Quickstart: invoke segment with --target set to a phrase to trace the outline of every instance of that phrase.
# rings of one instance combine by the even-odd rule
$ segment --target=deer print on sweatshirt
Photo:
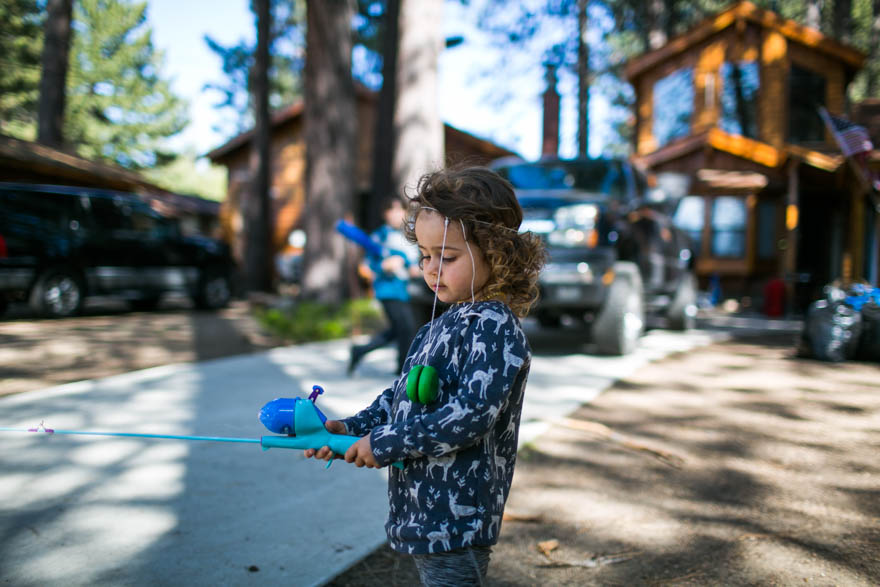
[[[422,327],[412,343],[402,376],[367,408],[344,422],[350,435],[370,435],[372,451],[380,466],[403,460],[404,469],[389,467],[389,517],[385,528],[392,548],[405,553],[424,554],[451,550],[471,545],[493,545],[497,540],[516,459],[516,440],[531,353],[518,319],[503,302],[493,301],[456,304],[435,320],[429,341],[430,324]],[[442,388],[438,401],[427,405],[408,400],[405,389],[407,372],[416,364],[434,366],[438,371]]]

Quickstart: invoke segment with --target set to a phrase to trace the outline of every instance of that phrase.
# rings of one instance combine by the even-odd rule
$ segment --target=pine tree
[[[134,169],[166,164],[175,156],[163,147],[164,140],[181,131],[186,125],[186,103],[172,93],[168,81],[162,78],[162,53],[153,47],[151,30],[146,24],[146,2],[130,4],[124,0],[77,0],[75,8],[75,31],[67,87],[67,108],[64,132],[65,140],[86,158],[103,159]]]
[[[304,61],[303,3],[290,0],[271,0],[271,15],[269,81],[269,98],[270,108],[275,109],[290,105],[302,96],[301,77]],[[220,60],[225,79],[209,82],[204,88],[220,93],[221,99],[216,103],[217,108],[228,110],[232,114],[223,128],[215,129],[226,134],[236,134],[252,128],[254,124],[254,110],[252,102],[252,86],[254,82],[252,75],[256,45],[255,41],[240,40],[235,44],[225,45],[207,34],[204,39],[208,47]]]
[[[37,0],[4,0],[0,5],[0,54],[0,133],[6,134],[24,139],[33,139],[36,134],[36,116],[42,47],[42,20]]]

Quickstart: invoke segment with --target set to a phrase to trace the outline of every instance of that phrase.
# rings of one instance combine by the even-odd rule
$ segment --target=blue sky
[[[176,147],[193,146],[200,154],[224,143],[226,138],[213,130],[218,114],[213,107],[218,95],[201,90],[205,83],[222,79],[220,60],[208,49],[203,39],[206,33],[223,43],[232,43],[242,38],[253,38],[253,19],[247,0],[149,0],[148,16],[155,46],[165,53],[165,72],[172,80],[175,91],[190,101],[190,127],[175,142]],[[478,136],[493,140],[529,158],[540,156],[541,111],[539,98],[544,86],[539,70],[510,81],[512,98],[500,106],[486,99],[492,92],[492,80],[479,77],[477,66],[498,51],[474,27],[470,9],[446,2],[445,29],[447,36],[463,34],[466,42],[444,52],[439,65],[441,117],[448,123]],[[572,90],[563,79],[559,84],[563,93],[560,152],[564,155],[574,155],[574,107]],[[602,133],[601,122],[594,124],[592,151],[596,151],[598,135]],[[594,97],[590,110],[602,112],[602,102]]]

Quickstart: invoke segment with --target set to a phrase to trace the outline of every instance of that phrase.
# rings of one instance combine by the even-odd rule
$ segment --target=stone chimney
[[[547,86],[543,94],[543,107],[542,156],[554,156],[558,155],[559,137],[560,96],[557,90],[557,77],[556,73],[557,67],[551,64],[546,64],[545,78]]]

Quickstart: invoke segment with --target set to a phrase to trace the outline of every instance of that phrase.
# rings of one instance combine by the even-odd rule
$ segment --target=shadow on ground
[[[795,337],[790,334],[751,333],[648,365],[578,410],[567,422],[521,450],[500,542],[493,551],[489,585],[694,585],[817,584],[876,585],[880,580],[880,466],[876,458],[880,445],[879,365],[863,363],[831,364],[795,358]],[[336,578],[330,585],[371,587],[415,584],[419,580],[410,561],[385,547]]]

